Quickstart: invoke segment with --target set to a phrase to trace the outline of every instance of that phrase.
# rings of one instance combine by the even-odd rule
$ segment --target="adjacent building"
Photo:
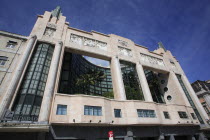
[[[205,81],[202,81],[198,80],[196,81],[191,84],[194,90],[200,101],[202,105],[209,117],[210,117],[210,82],[209,80]]]
[[[191,140],[206,139],[201,130],[208,130],[209,126],[207,122],[208,116],[199,101],[179,63],[173,55],[160,43],[158,49],[150,52],[146,47],[136,44],[132,40],[113,34],[105,34],[94,31],[88,32],[71,27],[62,14],[59,6],[51,12],[46,11],[43,15],[39,15],[30,35],[26,37],[24,36],[2,31],[0,33],[0,113],[1,117],[0,130],[0,139],[11,139],[51,140],[60,139],[101,140],[107,140],[109,131],[113,131],[114,139],[119,140]],[[86,56],[105,60],[111,65],[105,66],[97,65],[86,59]]]

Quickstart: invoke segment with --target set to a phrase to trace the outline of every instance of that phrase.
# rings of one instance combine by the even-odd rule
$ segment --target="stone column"
[[[9,105],[10,105],[12,98],[16,90],[24,69],[26,65],[26,64],[35,42],[37,38],[37,37],[35,34],[34,36],[30,36],[32,37],[28,40],[26,47],[25,45],[25,50],[22,54],[22,56],[19,64],[18,64],[16,69],[11,80],[11,82],[7,90],[7,91],[2,100],[2,103],[0,105],[0,116],[2,116],[5,110],[8,109]]]
[[[209,118],[206,112],[200,102],[191,85],[187,78],[183,73],[181,76],[181,77],[183,81],[183,82],[185,85],[190,95],[198,110],[201,114],[201,117],[202,115],[205,123],[208,118],[209,120]]]
[[[140,82],[143,92],[145,100],[145,101],[152,102],[153,102],[152,96],[150,91],[146,77],[142,66],[140,63],[137,63],[136,66],[137,72]]]
[[[210,107],[210,95],[207,94],[203,96],[206,103],[207,103],[208,107]]]
[[[59,62],[61,52],[63,43],[60,40],[55,46],[55,47],[51,63],[50,68],[46,85],[44,93],[42,102],[39,116],[39,120],[37,121],[44,123],[48,123],[50,113],[51,103],[54,91],[55,84],[57,75],[57,73]]]
[[[117,95],[117,99],[122,100],[126,100],[125,90],[123,81],[122,76],[122,74],[119,61],[118,57],[114,56],[116,57],[112,57],[111,64],[111,70],[113,71],[112,75],[113,73],[112,77],[113,75],[113,80],[115,88],[115,92],[116,92],[115,94]]]
[[[178,88],[178,90],[182,93],[180,93],[183,99],[184,99],[185,105],[190,106],[191,106],[182,88],[177,78],[176,74],[172,71],[170,71],[170,75],[172,80],[173,80],[175,84]]]

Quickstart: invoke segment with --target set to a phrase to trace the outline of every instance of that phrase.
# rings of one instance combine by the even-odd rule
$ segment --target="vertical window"
[[[187,119],[188,117],[187,113],[182,111],[178,111],[179,116],[180,118],[184,118]]]
[[[67,105],[62,105],[58,104],[57,107],[56,115],[67,115]]]
[[[0,57],[0,66],[4,66],[5,65],[8,58],[9,57],[1,56]]]
[[[195,105],[186,87],[185,86],[183,81],[182,80],[181,75],[176,74],[176,76],[185,94],[187,98],[195,113],[198,118],[199,122],[202,124],[204,124],[204,122],[202,118]]]
[[[136,71],[136,67],[135,64],[128,62],[124,61],[120,61],[121,70],[122,74],[123,82],[125,87],[125,91],[127,100],[144,100],[144,98],[142,90],[138,76]]]
[[[84,109],[84,115],[88,115],[97,116],[102,116],[102,107],[98,106],[86,106],[85,104]]]
[[[169,113],[165,111],[163,112],[165,119],[170,119]]]
[[[159,76],[163,74],[160,73],[158,74],[150,70],[144,70],[145,75],[150,89],[152,96],[154,102],[161,103],[165,103],[164,96],[164,95],[161,91],[160,87],[160,83],[157,77],[157,75]]]
[[[156,116],[155,111],[153,110],[147,110],[141,109],[137,109],[138,117],[151,118],[155,118]]]
[[[116,118],[121,118],[121,109],[114,109],[114,114]]]
[[[17,42],[11,41],[9,41],[6,46],[6,48],[11,48],[11,49],[15,48],[15,47],[17,44]]]
[[[195,120],[197,119],[196,115],[193,113],[191,113],[192,118]]]
[[[14,120],[23,121],[37,121],[38,119],[39,114],[42,101],[42,99],[44,92],[49,70],[52,57],[54,49],[52,45],[42,43],[36,45],[35,49],[31,58],[24,76],[20,87],[13,107],[12,110],[14,110]]]

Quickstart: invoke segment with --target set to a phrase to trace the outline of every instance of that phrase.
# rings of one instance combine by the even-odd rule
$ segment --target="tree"
[[[86,73],[79,76],[76,80],[76,84],[77,86],[84,87],[84,89],[88,91],[89,90],[89,86],[92,85],[93,85],[99,82],[103,81],[103,80],[106,76],[103,71],[95,70],[90,69],[90,70],[86,72]]]

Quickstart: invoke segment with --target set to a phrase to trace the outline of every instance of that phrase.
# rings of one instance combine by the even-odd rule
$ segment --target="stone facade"
[[[11,132],[24,139],[18,132],[35,132],[31,136],[40,139],[85,139],[89,140],[102,139],[108,139],[108,131],[113,129],[115,139],[138,140],[142,138],[147,139],[197,139],[205,139],[200,130],[206,129],[210,128],[207,122],[208,116],[202,107],[180,65],[171,52],[160,47],[156,50],[152,52],[143,46],[135,44],[132,40],[113,34],[108,35],[94,31],[88,32],[70,27],[65,16],[61,15],[59,7],[53,13],[46,11],[43,15],[39,15],[29,37],[22,36],[4,32],[0,32],[1,39],[4,43],[1,44],[0,52],[1,56],[8,57],[8,61],[5,65],[0,67],[0,77],[2,80],[0,87],[0,113],[2,122],[0,125],[0,132]],[[60,84],[65,54],[67,52],[73,54],[84,55],[110,61],[110,66],[111,78],[114,96],[113,99],[101,96],[89,95],[84,93],[76,94],[67,94],[59,92]],[[144,100],[135,100],[128,99],[127,87],[123,81],[121,61],[132,64],[135,68],[140,86],[143,94]],[[154,77],[160,82],[158,89],[160,92],[156,102],[155,96],[150,84],[145,70],[153,71]],[[85,106],[96,107],[100,108],[100,115],[88,115],[84,113]],[[9,40],[16,42],[16,47],[12,50],[5,48],[6,44]],[[58,114],[58,105],[65,107],[65,114]],[[114,113],[114,109],[121,109],[121,117],[117,118]],[[143,118],[139,111],[153,112],[153,114],[146,114]],[[10,137],[2,134],[0,134],[0,138]],[[164,115],[164,111],[169,114],[169,119]],[[181,112],[186,114],[186,117],[179,114]],[[159,102],[158,98],[163,101]],[[192,114],[196,115],[195,118]]]

